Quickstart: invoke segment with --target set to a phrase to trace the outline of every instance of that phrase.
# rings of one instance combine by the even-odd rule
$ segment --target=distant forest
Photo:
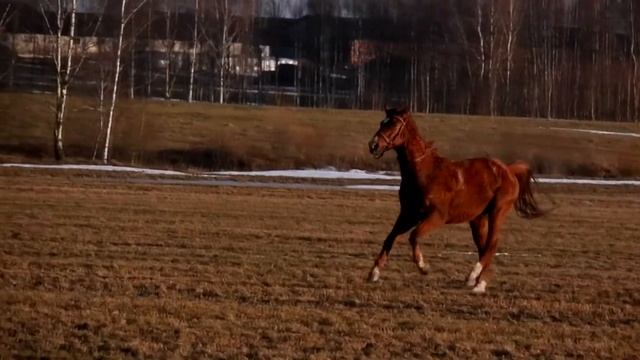
[[[114,89],[119,97],[154,97],[225,103],[268,104],[334,108],[378,109],[387,104],[407,104],[413,111],[485,115],[606,120],[639,122],[640,116],[640,3],[634,0],[310,0],[305,2],[266,0],[78,0],[4,1],[0,1],[0,86],[6,91],[58,91],[67,80],[70,93],[95,94],[105,100]],[[69,53],[75,60],[64,66]],[[67,52],[71,38],[76,44]]]

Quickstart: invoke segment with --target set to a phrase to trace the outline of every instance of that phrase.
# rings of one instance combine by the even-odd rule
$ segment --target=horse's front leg
[[[379,281],[380,271],[384,266],[386,262],[395,241],[397,237],[407,232],[414,226],[416,222],[410,220],[410,218],[401,213],[398,217],[392,229],[386,238],[383,244],[382,249],[377,257],[369,274],[369,281],[374,282]]]
[[[418,240],[423,237],[429,232],[434,230],[444,224],[442,218],[437,212],[433,212],[415,227],[415,229],[410,233],[409,241],[412,247],[413,253],[413,259],[421,273],[426,274],[429,267],[425,265],[423,257],[419,247]]]

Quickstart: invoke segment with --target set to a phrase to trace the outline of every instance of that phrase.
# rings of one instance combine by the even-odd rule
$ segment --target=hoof
[[[482,273],[483,267],[479,262],[477,263],[476,263],[473,269],[469,275],[467,281],[467,286],[472,287],[476,286],[477,284],[477,280],[478,276]]]
[[[469,287],[474,287],[476,284],[476,279],[474,278],[469,277],[466,281],[466,285]]]
[[[374,267],[371,271],[369,275],[369,282],[376,282],[379,280],[380,274],[378,267]]]
[[[417,264],[418,270],[419,270],[421,274],[425,275],[428,274],[429,270],[429,266],[424,263],[424,261],[421,256],[418,263]]]
[[[472,292],[476,294],[480,294],[485,293],[486,289],[487,282],[483,280],[479,282],[478,283],[472,290]]]

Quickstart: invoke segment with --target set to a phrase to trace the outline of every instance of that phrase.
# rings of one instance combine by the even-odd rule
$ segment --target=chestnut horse
[[[508,166],[498,159],[482,158],[453,161],[439,155],[430,142],[425,142],[419,134],[417,126],[408,109],[385,109],[386,117],[369,143],[369,150],[378,159],[391,148],[396,151],[401,173],[401,183],[399,193],[401,209],[393,228],[388,235],[369,275],[369,280],[374,282],[378,280],[396,238],[412,229],[409,239],[413,252],[413,259],[420,271],[426,273],[426,267],[418,243],[418,239],[446,224],[469,222],[473,238],[480,258],[468,276],[467,285],[472,286],[475,293],[484,293],[490,276],[490,268],[498,243],[498,234],[510,209],[515,206],[518,215],[525,218],[534,218],[543,215],[536,202],[531,191],[532,172],[527,164],[521,160]]]

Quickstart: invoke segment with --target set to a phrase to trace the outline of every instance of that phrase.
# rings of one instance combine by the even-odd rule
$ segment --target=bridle
[[[390,139],[383,133],[379,131],[378,133],[382,139],[386,142],[385,147],[389,147],[401,133],[406,125],[406,121],[404,118],[400,117],[395,117],[400,120],[402,124],[400,127],[394,134]]]
[[[391,145],[404,129],[406,125],[406,120],[402,117],[397,117],[395,118],[399,119],[402,124],[400,127],[394,134],[391,138],[388,137],[383,133],[379,131],[378,134],[385,142],[385,147],[387,148]],[[429,151],[425,149],[423,154],[412,160],[416,162],[422,159],[426,156]]]

